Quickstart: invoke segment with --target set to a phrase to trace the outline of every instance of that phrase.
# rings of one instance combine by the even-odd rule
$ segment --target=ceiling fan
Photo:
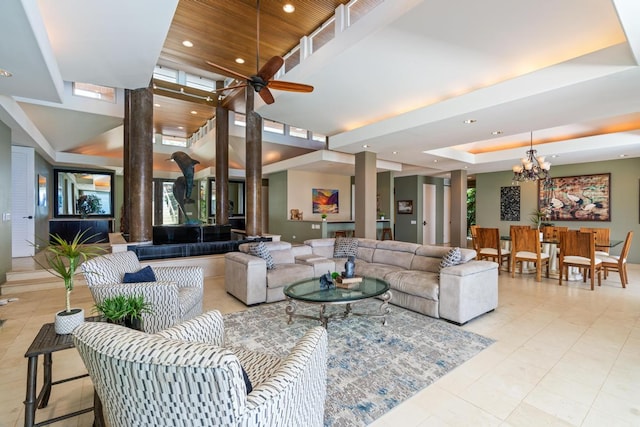
[[[209,61],[204,61],[209,65],[222,71],[228,75],[244,82],[215,90],[218,92],[250,86],[257,92],[266,104],[270,104],[274,103],[274,98],[269,89],[280,90],[294,92],[312,92],[314,88],[309,85],[298,83],[289,82],[272,79],[276,72],[281,68],[284,63],[284,59],[279,56],[274,56],[267,61],[261,68],[259,67],[260,29],[260,0],[257,0],[256,49],[256,74],[251,76],[246,76],[227,68]]]

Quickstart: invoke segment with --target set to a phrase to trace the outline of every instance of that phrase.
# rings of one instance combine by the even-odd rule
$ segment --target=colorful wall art
[[[313,213],[324,214],[335,213],[339,213],[339,191],[336,189],[312,189],[312,197]]]
[[[549,221],[611,221],[610,188],[611,173],[601,174],[563,177],[552,178],[552,187],[546,191],[539,183],[538,191],[539,195],[538,199],[539,209],[549,213],[548,217]]]

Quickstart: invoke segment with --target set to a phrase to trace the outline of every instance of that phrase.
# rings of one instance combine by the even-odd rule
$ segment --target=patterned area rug
[[[329,356],[328,361],[327,400],[325,406],[325,426],[365,426],[493,343],[491,339],[467,331],[441,320],[435,319],[391,305],[391,313],[387,318],[387,326],[382,326],[380,319],[354,316],[341,320],[330,320],[328,327]],[[320,325],[318,321],[295,317],[291,325],[287,325],[286,302],[264,304],[244,311],[224,316],[227,344],[284,356],[309,327]],[[354,311],[374,311],[379,306],[379,302],[371,301],[354,305]],[[298,313],[317,314],[317,307],[300,303],[296,305]],[[339,310],[342,306],[334,306],[326,310]]]

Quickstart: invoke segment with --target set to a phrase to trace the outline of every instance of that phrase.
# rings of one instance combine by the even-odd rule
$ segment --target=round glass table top
[[[297,300],[320,303],[343,303],[375,297],[383,294],[388,291],[390,287],[388,282],[380,279],[368,277],[363,277],[363,280],[349,289],[345,288],[333,287],[330,289],[320,289],[320,278],[314,278],[302,280],[289,285],[284,288],[284,294],[288,297]]]

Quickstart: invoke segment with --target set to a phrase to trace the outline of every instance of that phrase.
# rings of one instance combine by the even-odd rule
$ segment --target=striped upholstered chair
[[[141,281],[137,283],[123,283],[125,273],[135,273],[140,271],[142,267],[135,253],[131,251],[106,254],[96,257],[80,265],[89,288],[96,303],[101,303],[104,299],[118,295],[143,295],[146,301],[151,304],[152,313],[142,315],[144,332],[152,333],[165,329],[202,313],[202,306],[204,275],[202,267],[194,266],[172,267],[152,267],[154,281]]]
[[[102,404],[104,415],[110,427],[152,426],[323,426],[326,392],[327,346],[327,332],[321,327],[311,328],[294,346],[287,357],[280,359],[274,356],[223,347],[224,341],[224,330],[222,317],[218,311],[210,311],[174,327],[153,335],[106,323],[87,322],[73,330],[74,342],[85,364]],[[253,387],[249,394],[242,372],[243,367]]]

